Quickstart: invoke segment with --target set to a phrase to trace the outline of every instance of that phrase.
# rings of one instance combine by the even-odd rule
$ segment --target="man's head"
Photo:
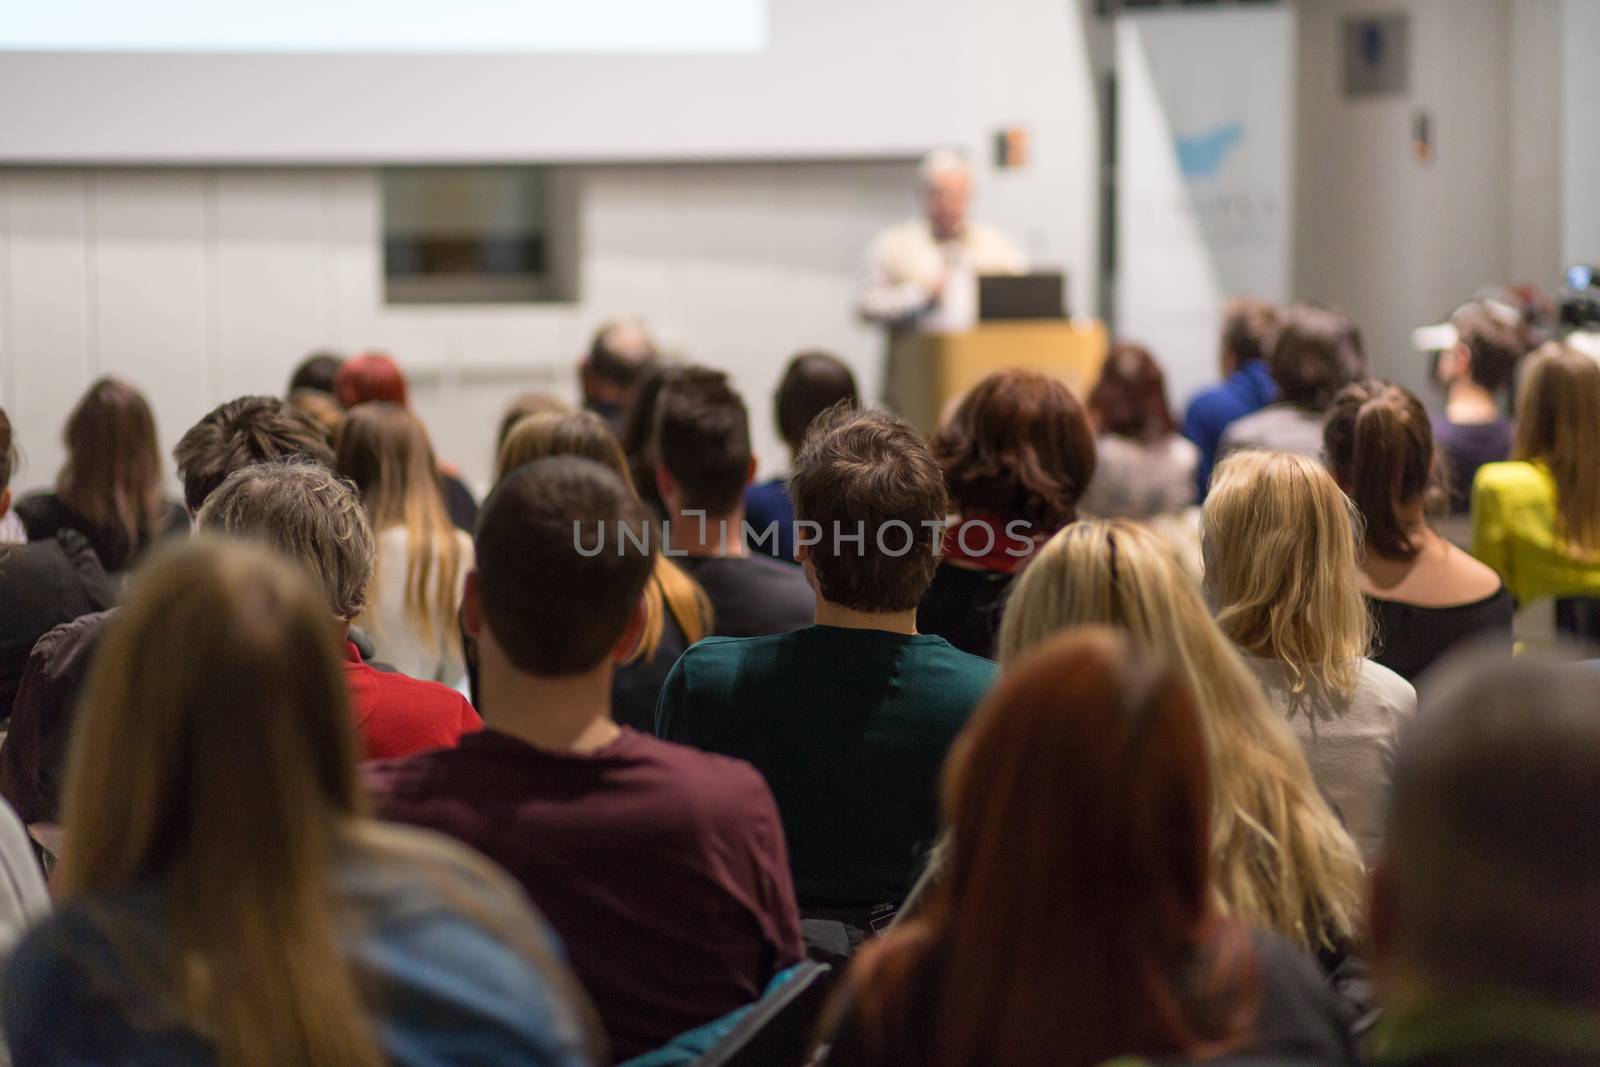
[[[1402,738],[1393,776],[1388,829],[1373,880],[1371,934],[1378,974],[1390,998],[1483,993],[1560,1002],[1600,1010],[1600,766],[1600,710],[1593,667],[1516,660],[1477,662],[1441,679]]]
[[[789,486],[798,522],[818,524],[800,529],[796,554],[812,572],[819,594],[829,602],[860,612],[886,613],[913,610],[931,583],[938,562],[935,524],[945,519],[948,501],[943,472],[922,438],[907,423],[881,410],[853,410],[841,404],[816,419],[798,456]]]
[[[754,471],[746,405],[722,372],[700,367],[677,368],[664,379],[656,401],[655,428],[658,488],[670,508],[680,511],[704,511],[708,519],[720,519],[735,513],[741,505],[743,491]]]
[[[1311,413],[1325,412],[1338,392],[1347,385],[1367,376],[1366,361],[1360,331],[1352,319],[1337,310],[1310,304],[1297,304],[1280,313],[1269,359],[1269,371],[1279,391],[1279,399]]]
[[[645,508],[619,476],[594,461],[573,457],[551,457],[520,467],[503,478],[483,506],[476,536],[476,572],[469,579],[464,612],[467,631],[483,640],[486,633],[516,672],[543,677],[582,675],[630,652],[643,620],[642,595],[655,561]]]
[[[964,230],[973,186],[971,167],[964,155],[952,150],[940,149],[929,153],[921,162],[919,173],[922,185],[925,213],[936,236],[942,239],[959,236]]]
[[[366,511],[353,487],[321,464],[303,462],[255,463],[235,471],[208,497],[195,518],[199,530],[262,541],[283,556],[303,564],[319,584],[333,616],[348,623],[366,607],[368,586],[373,573],[374,539]]]
[[[775,395],[775,415],[781,436],[792,452],[798,452],[810,424],[821,413],[843,400],[855,406],[859,401],[857,386],[850,368],[836,356],[822,351],[809,351],[798,354],[789,362]]]
[[[1447,388],[1462,380],[1468,380],[1492,394],[1497,394],[1509,387],[1518,363],[1525,353],[1524,334],[1517,312],[1508,306],[1486,301],[1476,301],[1460,307],[1452,316],[1450,325],[1456,336],[1455,344],[1439,352],[1436,374],[1439,383]]]
[[[292,373],[288,390],[290,394],[303,389],[333,396],[336,378],[345,361],[344,356],[328,351],[315,351],[300,362]]]
[[[240,398],[220,405],[195,424],[174,447],[173,457],[184,486],[185,502],[191,514],[197,512],[206,498],[237,468],[263,461],[305,460],[333,468],[334,456],[323,429],[284,400],[275,397],[257,396]]]
[[[1224,307],[1220,343],[1222,373],[1226,376],[1247,365],[1266,358],[1276,325],[1277,308],[1269,302],[1251,297],[1236,297],[1229,300]]]
[[[629,320],[604,324],[596,332],[587,353],[580,364],[580,377],[584,406],[596,411],[611,420],[619,419],[641,374],[659,358],[655,345],[642,323]]]

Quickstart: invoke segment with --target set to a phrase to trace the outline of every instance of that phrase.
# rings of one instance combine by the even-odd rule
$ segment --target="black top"
[[[1515,606],[1503,584],[1494,594],[1481,600],[1457,606],[1428,607],[1368,596],[1366,600],[1374,622],[1374,650],[1370,658],[1413,682],[1432,664],[1458,644],[1474,638],[1492,639],[1509,652],[1512,644],[1512,624]]]
[[[65,528],[45,539],[0,549],[0,679],[0,718],[9,718],[23,671],[35,643],[48,631],[79,616],[106,609],[114,602],[113,588],[88,541],[76,531]]]
[[[1357,1056],[1347,1011],[1330,990],[1307,956],[1270,934],[1252,932],[1260,997],[1259,1009],[1252,1031],[1236,1055],[1207,1063],[1313,1064],[1326,1065],[1356,1064]],[[860,1016],[847,986],[846,1005],[823,1063],[828,1067],[906,1067],[934,1062],[931,1040],[942,996],[943,967],[936,965],[918,968],[905,994],[929,1025],[912,1028],[915,1048],[883,1049],[862,1034]],[[1184,1060],[1163,1058],[1149,1062],[1174,1065]],[[972,1067],[989,1067],[989,1061],[976,1061]]]
[[[48,492],[31,496],[17,503],[15,510],[24,525],[30,541],[44,540],[67,528],[83,534],[98,557],[99,562],[107,573],[117,574],[131,567],[154,540],[165,536],[186,534],[191,524],[183,505],[167,502],[154,530],[137,544],[130,544],[127,533],[120,525],[104,526],[93,523],[62,502],[57,494]]]
[[[1445,457],[1449,477],[1450,511],[1454,514],[1470,513],[1471,488],[1477,471],[1483,464],[1507,460],[1512,446],[1514,434],[1512,420],[1502,419],[1487,423],[1453,423],[1440,413],[1431,420],[1438,451]]]
[[[921,600],[917,612],[918,632],[937,634],[961,650],[993,659],[1004,604],[1015,575],[990,570],[961,567],[944,561],[938,567],[932,584]]]
[[[661,690],[670,670],[688,646],[685,635],[676,617],[668,606],[663,605],[664,618],[661,636],[653,658],[642,658],[618,666],[614,672],[612,692],[612,717],[619,724],[628,726],[647,734],[654,734],[657,703]]]
[[[702,586],[715,611],[714,636],[749,637],[788,632],[810,625],[814,620],[816,600],[802,570],[793,565],[762,555],[731,557],[675,556],[674,560]]]
[[[471,491],[459,477],[450,473],[441,473],[441,487],[447,512],[453,524],[458,528],[470,534],[474,533],[479,510],[479,506]]]

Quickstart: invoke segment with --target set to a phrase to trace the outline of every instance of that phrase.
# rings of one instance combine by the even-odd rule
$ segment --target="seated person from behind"
[[[1277,308],[1271,303],[1251,297],[1234,297],[1224,307],[1220,347],[1223,382],[1197,393],[1188,404],[1183,433],[1201,452],[1195,473],[1198,498],[1203,499],[1208,490],[1211,472],[1217,458],[1222,435],[1231,423],[1272,403],[1278,397],[1266,360],[1276,323]]]
[[[1402,740],[1395,767],[1387,837],[1372,876],[1369,930],[1374,975],[1385,1010],[1367,1043],[1371,1063],[1401,1067],[1593,1067],[1600,1062],[1600,928],[1595,905],[1600,896],[1600,730],[1592,668],[1496,658],[1441,681]]]
[[[838,358],[826,352],[811,351],[798,354],[789,362],[775,395],[775,412],[778,429],[789,451],[791,464],[803,442],[807,428],[817,415],[842,400],[856,406],[860,397],[850,368]],[[750,529],[749,539],[752,550],[794,562],[794,509],[788,494],[786,477],[778,477],[745,489],[746,519]],[[776,542],[767,531],[775,525],[777,531]]]
[[[589,350],[580,362],[579,375],[583,409],[591,411],[603,418],[611,432],[621,438],[624,419],[641,378],[660,358],[654,343],[642,323],[635,321],[620,321],[602,325],[595,333]]]
[[[1433,662],[1460,642],[1492,634],[1509,651],[1514,605],[1497,573],[1436,533],[1428,524],[1424,506],[1434,474],[1434,441],[1426,413],[1417,397],[1399,386],[1370,381],[1347,387],[1335,400],[1324,431],[1329,469],[1361,515],[1366,544],[1360,558],[1359,581],[1374,622],[1373,660],[1414,683]]]
[[[1221,437],[1217,460],[1231,451],[1242,449],[1288,452],[1319,458],[1323,452],[1323,421],[1334,396],[1346,385],[1366,377],[1366,362],[1360,333],[1354,322],[1337,310],[1299,303],[1281,313],[1267,364],[1278,392],[1278,401],[1230,424]]]
[[[616,474],[589,460],[564,455],[517,468],[499,484],[484,506],[477,536],[477,571],[469,580],[463,618],[478,645],[481,698],[488,726],[457,748],[370,766],[366,777],[382,817],[446,832],[490,857],[519,881],[565,942],[572,965],[596,1004],[617,1060],[637,1055],[757,999],[773,974],[801,959],[799,928],[781,825],[770,791],[751,767],[618,726],[611,718],[612,673],[636,643],[645,618],[642,597],[655,557],[636,538],[653,534],[637,496]]]
[[[672,557],[704,590],[715,612],[714,634],[741,637],[780,633],[811,624],[815,601],[801,571],[767,556],[752,554],[744,539],[744,492],[754,473],[746,406],[721,371],[686,366],[667,375],[657,396],[655,424],[656,484],[666,507]]]
[[[938,564],[934,539],[948,503],[942,473],[923,441],[907,424],[886,413],[835,408],[818,418],[797,458],[790,489],[799,519],[820,524],[821,540],[797,550],[816,592],[817,624],[791,633],[747,639],[710,638],[690,648],[669,674],[657,713],[660,736],[748,760],[762,772],[779,803],[801,905],[808,915],[836,919],[859,930],[904,898],[937,831],[937,781],[945,754],[996,673],[993,662],[957,650],[941,637],[916,633],[915,612]]]
[[[1437,352],[1434,376],[1446,391],[1445,409],[1432,417],[1432,429],[1449,476],[1449,510],[1453,514],[1469,513],[1471,489],[1477,471],[1483,464],[1507,460],[1513,443],[1513,423],[1502,410],[1502,398],[1512,382],[1518,362],[1526,352],[1520,318],[1514,308],[1497,302],[1476,301],[1456,310],[1445,330],[1454,337],[1453,343]]]
[[[1096,517],[1142,521],[1182,513],[1196,502],[1195,471],[1200,458],[1196,445],[1178,433],[1168,401],[1163,371],[1148,350],[1139,345],[1119,344],[1113,347],[1087,403],[1097,435],[1095,440],[1096,462],[1094,477],[1081,501],[1083,512]]]
[[[110,608],[116,593],[89,542],[78,531],[65,527],[46,539],[20,544],[0,544],[0,690],[0,723],[10,717],[18,687],[34,643],[52,628],[86,614]],[[16,455],[11,424],[5,411],[0,408],[0,516],[8,515],[12,496],[9,484]]]
[[[234,472],[207,500],[196,517],[197,529],[258,540],[307,568],[323,592],[341,633],[342,669],[364,755],[368,758],[397,757],[451,745],[482,726],[478,715],[461,694],[444,685],[380,670],[363,661],[355,645],[348,640],[349,623],[364,609],[374,567],[374,537],[362,502],[350,484],[320,464],[255,464]]]
[[[5,1038],[17,1065],[115,1064],[406,1067],[459,1063],[582,1067],[592,1063],[581,993],[526,899],[492,864],[438,835],[379,825],[362,814],[355,768],[357,746],[324,597],[302,569],[246,542],[202,538],[166,551],[137,575],[127,604],[109,629],[81,710],[67,790],[68,840],[54,875],[59,910],[25,937],[0,975]]]

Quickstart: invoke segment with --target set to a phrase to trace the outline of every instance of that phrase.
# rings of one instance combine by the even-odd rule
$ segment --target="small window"
[[[552,167],[431,167],[385,169],[382,174],[385,301],[392,304],[565,302],[576,300],[576,213],[569,176]]]

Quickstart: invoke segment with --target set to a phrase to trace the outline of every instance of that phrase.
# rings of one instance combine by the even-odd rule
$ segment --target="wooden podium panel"
[[[1107,352],[1108,340],[1104,323],[1091,319],[991,322],[966,332],[945,334],[902,334],[891,338],[884,396],[890,407],[925,434],[931,435],[940,424],[942,415],[983,378],[1000,369],[1025,368],[1061,379],[1083,400],[1096,381]]]

